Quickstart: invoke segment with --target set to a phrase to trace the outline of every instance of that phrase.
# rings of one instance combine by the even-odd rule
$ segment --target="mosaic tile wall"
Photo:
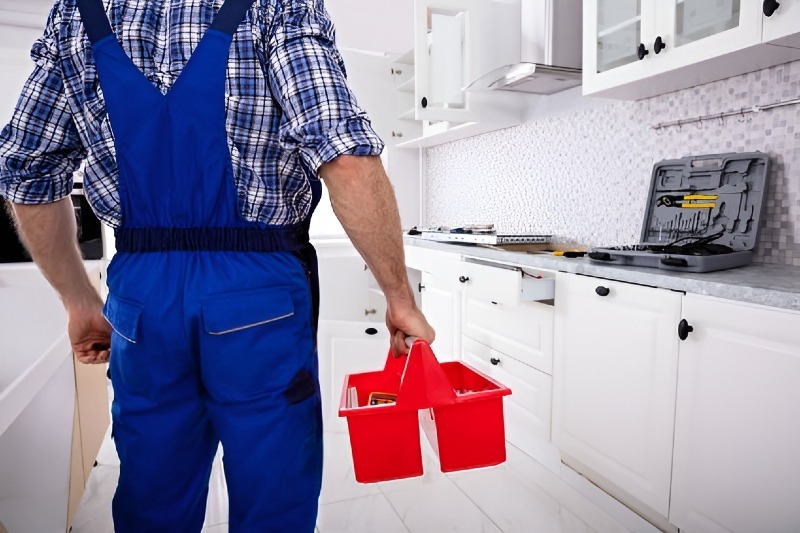
[[[800,104],[745,115],[656,130],[652,126],[665,122],[731,111],[800,97],[800,61],[641,101],[624,102],[593,99],[591,106],[582,101],[557,114],[533,120],[512,128],[431,148],[426,151],[427,177],[426,225],[456,225],[492,222],[503,232],[541,232],[554,234],[558,241],[581,243],[591,246],[637,243],[653,164],[667,158],[730,152],[759,151],[770,153],[772,160],[766,206],[756,251],[757,261],[800,266]]]

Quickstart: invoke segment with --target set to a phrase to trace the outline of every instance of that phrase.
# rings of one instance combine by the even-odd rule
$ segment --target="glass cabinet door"
[[[674,0],[676,4],[675,31],[675,46],[681,46],[739,27],[741,15],[741,0]]]
[[[638,60],[637,50],[642,40],[642,0],[597,0],[597,72],[604,72],[634,62]]]

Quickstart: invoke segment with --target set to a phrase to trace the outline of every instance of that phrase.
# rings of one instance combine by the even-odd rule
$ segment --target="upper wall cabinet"
[[[467,86],[482,74],[519,60],[521,46],[520,37],[520,0],[414,0],[414,49],[397,60],[393,70],[398,78],[398,117],[407,121],[405,130],[417,133],[412,138],[406,137],[401,145],[413,148],[427,146],[520,123],[522,115],[518,95],[490,93],[473,93],[466,90]]]
[[[780,4],[774,0],[586,0],[584,12],[584,94],[630,99],[641,99],[800,59],[800,0],[783,0]]]

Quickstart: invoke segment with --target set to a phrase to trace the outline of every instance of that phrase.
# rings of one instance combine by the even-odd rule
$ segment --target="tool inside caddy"
[[[699,272],[731,268],[749,263],[757,241],[759,223],[764,204],[769,161],[766,154],[752,153],[712,155],[663,161],[655,165],[642,230],[640,244],[593,249],[589,256],[593,261],[632,266],[645,266]]]

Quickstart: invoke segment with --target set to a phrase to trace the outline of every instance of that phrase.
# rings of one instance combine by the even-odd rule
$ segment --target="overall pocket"
[[[144,308],[143,304],[120,297],[110,292],[103,309],[103,314],[112,328],[110,364],[110,375],[116,388],[121,384],[124,388],[133,392],[144,393],[147,389],[147,374],[153,370],[142,363],[141,356],[145,349],[140,342],[140,329],[141,317]]]
[[[242,401],[258,396],[283,393],[297,373],[307,366],[313,347],[313,340],[306,313],[296,311],[296,304],[288,288],[278,287],[226,293],[206,298],[201,303],[203,333],[201,351],[203,382],[215,400],[226,402]]]

